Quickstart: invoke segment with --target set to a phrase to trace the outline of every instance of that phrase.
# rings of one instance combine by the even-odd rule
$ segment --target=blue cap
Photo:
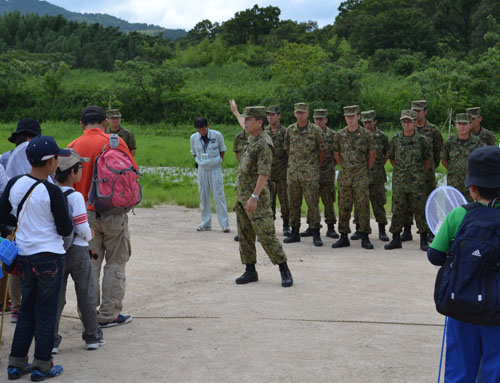
[[[29,143],[26,149],[26,153],[30,162],[31,163],[35,162],[39,162],[47,160],[55,156],[67,157],[71,155],[71,151],[67,149],[60,149],[53,137],[39,135],[41,136],[34,137]]]

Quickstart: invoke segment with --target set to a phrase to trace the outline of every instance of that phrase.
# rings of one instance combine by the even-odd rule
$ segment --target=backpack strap
[[[22,209],[22,207],[28,197],[37,185],[43,182],[42,180],[38,180],[30,187],[20,202],[18,206],[17,211],[16,217],[18,218],[20,213]]]
[[[64,192],[63,191],[63,195],[67,198],[70,195],[76,191],[73,189],[69,189]]]
[[[467,211],[469,211],[473,209],[478,207],[482,207],[484,205],[482,205],[478,202],[474,202],[470,203],[462,205],[463,208]]]

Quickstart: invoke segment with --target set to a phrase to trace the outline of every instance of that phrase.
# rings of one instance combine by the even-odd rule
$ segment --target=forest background
[[[349,0],[341,3],[338,15],[332,23],[320,29],[315,21],[301,22],[280,19],[280,9],[272,6],[242,10],[223,23],[202,20],[182,38],[171,40],[138,32],[122,33],[118,28],[69,21],[62,16],[41,16],[34,14],[7,13],[0,17],[0,111],[0,133],[6,138],[18,119],[29,117],[40,120],[45,132],[53,134],[63,145],[79,135],[78,121],[79,111],[90,104],[120,108],[124,117],[123,125],[135,133],[138,143],[137,161],[143,166],[176,168],[174,176],[152,172],[145,175],[147,205],[159,202],[173,202],[197,206],[197,192],[188,173],[183,190],[183,169],[192,168],[188,139],[193,130],[191,121],[198,115],[206,115],[212,126],[224,133],[230,150],[237,129],[227,101],[234,97],[240,107],[247,105],[281,105],[284,125],[293,122],[293,102],[307,101],[311,108],[328,108],[329,126],[336,129],[343,126],[342,106],[359,104],[363,110],[375,109],[379,126],[390,134],[399,129],[399,113],[417,99],[427,99],[429,106],[428,120],[439,126],[444,136],[455,130],[449,117],[475,105],[482,108],[484,126],[495,131],[500,124],[500,2],[493,0]],[[227,190],[231,207],[234,172],[229,172]],[[234,157],[225,158],[225,167],[234,170],[237,166]],[[0,140],[0,150],[11,149],[7,140]]]

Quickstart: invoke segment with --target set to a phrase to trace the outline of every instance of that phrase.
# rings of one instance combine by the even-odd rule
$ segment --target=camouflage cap
[[[422,110],[427,109],[427,101],[425,100],[419,100],[417,101],[412,101],[412,105],[411,109],[414,110]]]
[[[343,109],[344,112],[344,116],[356,115],[360,113],[360,107],[357,105],[353,105],[351,106],[345,106]]]
[[[281,108],[278,106],[269,106],[267,109],[266,113],[275,114],[281,114]]]
[[[482,115],[481,112],[481,108],[479,107],[471,107],[473,108],[468,108],[466,109],[466,113],[468,113],[471,117],[473,119],[480,117]]]
[[[309,112],[309,105],[306,103],[302,103],[303,102],[299,103],[295,103],[294,106],[294,112]]]
[[[106,114],[107,118],[118,118],[122,117],[122,116],[119,109],[109,109]]]
[[[417,114],[415,110],[411,109],[404,109],[406,110],[402,110],[400,120],[407,119],[416,120],[417,118]]]
[[[458,113],[457,115],[456,113],[456,117],[455,121],[458,123],[470,123],[471,121],[471,115],[467,113]]]
[[[266,117],[266,107],[264,106],[247,106],[249,107],[245,107],[243,112],[242,117],[247,118],[255,117],[258,118]]]
[[[365,111],[361,112],[361,121],[363,122],[367,122],[372,121],[376,119],[376,115],[374,110],[368,110],[370,111]]]
[[[313,113],[313,118],[324,118],[328,117],[328,110],[326,109],[315,109]]]

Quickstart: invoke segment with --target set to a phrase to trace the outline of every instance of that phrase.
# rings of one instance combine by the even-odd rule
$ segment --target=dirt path
[[[424,253],[418,249],[418,241],[411,242],[399,251],[385,251],[381,242],[372,235],[375,251],[363,250],[358,241],[351,241],[351,248],[334,250],[330,246],[333,240],[322,236],[325,244],[322,248],[313,247],[310,237],[300,243],[284,245],[295,283],[292,288],[281,288],[279,272],[258,245],[258,261],[259,283],[236,285],[233,280],[244,270],[239,260],[238,244],[233,241],[236,226],[234,213],[230,215],[232,234],[221,233],[215,218],[212,232],[195,232],[201,216],[199,210],[173,206],[164,206],[152,209],[136,209],[136,216],[130,215],[133,255],[127,267],[127,290],[123,312],[134,316],[132,324],[103,330],[107,345],[96,351],[86,351],[81,336],[81,326],[76,317],[76,303],[72,283],[68,287],[68,301],[61,324],[63,342],[54,362],[64,365],[65,371],[58,382],[325,382],[399,382],[428,382],[436,379],[441,342],[443,317],[435,312],[432,296],[436,268],[429,264]],[[5,342],[0,352],[1,364],[0,382],[4,378],[14,325],[7,321],[4,332]]]

